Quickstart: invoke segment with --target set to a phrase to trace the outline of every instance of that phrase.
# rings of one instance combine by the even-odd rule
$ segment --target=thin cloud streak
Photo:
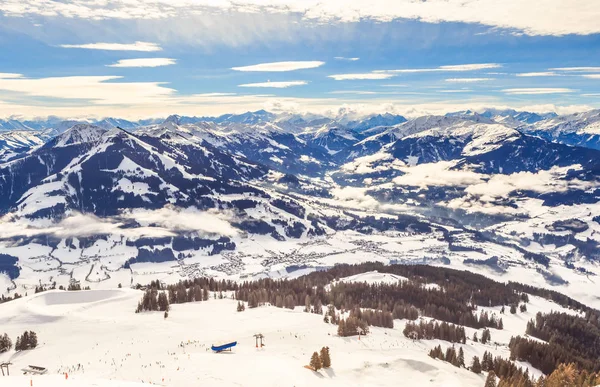
[[[266,82],[258,83],[242,84],[237,87],[247,87],[268,88],[286,88],[294,86],[301,86],[309,83],[306,81],[282,81],[280,82]]]
[[[116,63],[111,65],[107,65],[107,67],[127,68],[131,67],[135,68],[140,67],[156,67],[172,65],[176,64],[176,60],[169,58],[139,58],[135,59],[126,59],[120,60]]]
[[[537,72],[517,73],[516,76],[518,77],[545,77],[558,76],[560,75],[552,71],[548,71],[550,72]]]
[[[78,44],[64,44],[59,47],[66,48],[70,48],[87,49],[96,50],[119,51],[133,51],[150,52],[161,51],[162,49],[160,46],[154,43],[137,41],[132,44],[110,43],[102,43]]]
[[[339,57],[335,57],[333,58],[337,60],[348,61],[357,61],[361,58],[355,57],[341,57],[337,56]]]
[[[451,78],[445,80],[446,82],[455,83],[468,83],[485,82],[494,80],[494,78]]]
[[[247,72],[283,72],[315,68],[319,67],[325,64],[325,62],[319,61],[286,61],[284,62],[277,62],[265,63],[247,66],[237,67],[232,67],[231,69],[236,71]]]
[[[384,70],[379,70],[375,72],[400,73],[413,73],[436,72],[464,72],[498,68],[502,67],[502,65],[497,63],[481,63],[479,64],[470,64],[450,65],[446,65],[433,68],[420,68],[406,69]]]
[[[350,80],[379,80],[388,79],[394,76],[394,74],[380,73],[352,73],[348,74],[339,74],[329,75],[328,77],[337,80],[335,81]]]
[[[600,67],[562,67],[560,68],[551,68],[548,70],[554,71],[575,72],[600,72]]]
[[[576,91],[568,88],[514,88],[510,89],[503,89],[502,91],[507,94],[514,95],[532,95],[555,94],[572,93]]]

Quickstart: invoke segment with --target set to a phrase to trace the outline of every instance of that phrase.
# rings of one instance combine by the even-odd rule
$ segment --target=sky
[[[64,0],[0,0],[0,117],[117,117],[133,119],[171,115],[209,116],[263,109],[278,112],[337,114],[346,112],[369,113],[389,112],[413,116],[461,110],[508,107],[540,112],[553,111],[562,114],[600,107],[600,3],[596,0],[501,0],[327,0]]]

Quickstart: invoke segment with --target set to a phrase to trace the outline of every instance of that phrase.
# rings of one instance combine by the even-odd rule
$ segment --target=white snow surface
[[[0,354],[0,362],[10,361],[13,375],[29,365],[46,367],[49,374],[38,376],[12,376],[2,378],[2,386],[16,387],[30,385],[48,387],[77,386],[125,387],[152,384],[167,386],[213,385],[226,386],[397,386],[400,378],[404,386],[481,386],[486,377],[428,357],[428,350],[439,344],[445,349],[450,343],[437,340],[413,342],[402,335],[406,320],[395,320],[393,329],[372,327],[369,336],[340,338],[335,325],[324,323],[322,316],[296,310],[280,309],[269,305],[236,313],[236,303],[227,293],[225,299],[215,299],[211,296],[208,301],[173,305],[167,319],[159,312],[133,313],[143,292],[131,289],[107,289],[75,292],[50,291],[29,296],[0,305],[0,327],[13,338],[25,329],[37,331],[40,346],[33,350]],[[527,313],[502,314],[505,330],[492,330],[492,340],[499,345],[475,343],[469,340],[463,347],[467,361],[488,351],[508,358],[507,344],[511,336],[524,333],[526,323],[539,311],[557,310],[572,313],[549,301],[531,296]],[[323,346],[329,346],[332,359],[332,368],[315,372],[304,368],[313,352]],[[372,272],[353,276],[353,280],[397,280],[403,278]],[[230,353],[213,354],[209,346],[234,341],[238,343]],[[266,347],[255,348],[254,333],[263,333]],[[500,308],[479,308],[498,315]],[[529,366],[530,375],[540,375],[539,371]],[[467,327],[467,337],[472,337],[475,330]]]

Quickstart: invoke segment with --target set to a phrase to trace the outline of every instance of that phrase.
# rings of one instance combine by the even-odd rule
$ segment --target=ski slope
[[[186,387],[195,382],[204,385],[235,386],[397,386],[400,379],[405,386],[482,386],[486,374],[477,375],[427,356],[429,350],[440,343],[444,349],[452,344],[437,340],[414,342],[402,336],[405,321],[396,319],[394,329],[371,328],[372,333],[360,340],[356,337],[343,338],[337,336],[337,326],[324,323],[322,316],[302,312],[300,307],[293,311],[267,306],[236,312],[236,301],[228,297],[193,303],[173,305],[166,320],[160,312],[133,313],[143,292],[130,289],[109,289],[73,292],[50,291],[33,295],[0,305],[0,327],[13,339],[25,329],[38,332],[39,348],[18,353],[11,351],[0,355],[0,362],[10,361],[13,376],[1,378],[1,386],[80,386],[125,387],[151,384]],[[463,348],[467,365],[475,354],[481,357],[485,350],[508,358],[507,344],[511,336],[524,333],[526,322],[539,311],[562,310],[558,305],[532,296],[527,312],[503,315],[505,331],[492,330],[492,340],[499,343],[485,345],[468,340]],[[329,345],[332,358],[332,368],[315,372],[306,369],[311,353]],[[48,368],[48,375],[25,377],[18,372],[29,364]],[[211,344],[238,341],[232,352],[214,353],[210,350]],[[257,350],[253,336],[256,332],[265,335],[265,347]],[[467,337],[472,337],[475,330],[467,328]],[[530,374],[539,375],[539,371],[530,367]],[[372,278],[374,273],[366,273],[364,277]]]

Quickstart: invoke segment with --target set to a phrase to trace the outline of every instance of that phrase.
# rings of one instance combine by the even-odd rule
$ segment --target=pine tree
[[[477,332],[474,332],[473,339],[474,342],[478,342]]]
[[[167,296],[165,292],[163,290],[158,296],[158,300],[157,302],[159,311],[163,311],[165,312],[169,310],[169,301]]]
[[[465,363],[464,354],[462,347],[459,348],[459,349],[457,361],[459,367],[465,367]]]
[[[338,324],[338,336],[343,337],[347,336],[346,335],[346,332],[345,321],[342,319],[341,318]]]
[[[320,352],[320,358],[322,365],[323,368],[327,368],[331,367],[331,360],[330,356],[329,347],[323,347]]]
[[[316,352],[314,352],[311,358],[309,366],[312,367],[313,370],[317,371],[322,368],[322,364],[318,353]]]
[[[1,336],[0,337],[0,353],[1,353],[9,351],[12,347],[12,342],[7,334],[6,333]]]
[[[28,348],[32,349],[37,347],[38,343],[37,335],[35,332],[31,331],[29,331],[29,339]]]
[[[305,305],[304,312],[310,313],[311,311],[311,307],[310,296],[308,295],[306,295],[305,300]]]
[[[489,371],[488,375],[485,382],[484,387],[496,387],[496,376],[494,372],[495,371]]]
[[[482,370],[479,358],[476,356],[474,356],[472,361],[471,368],[470,366],[471,371],[475,373],[476,374],[480,374]]]
[[[520,312],[522,312],[522,313],[527,311],[527,309],[526,304],[521,304],[520,307]]]

